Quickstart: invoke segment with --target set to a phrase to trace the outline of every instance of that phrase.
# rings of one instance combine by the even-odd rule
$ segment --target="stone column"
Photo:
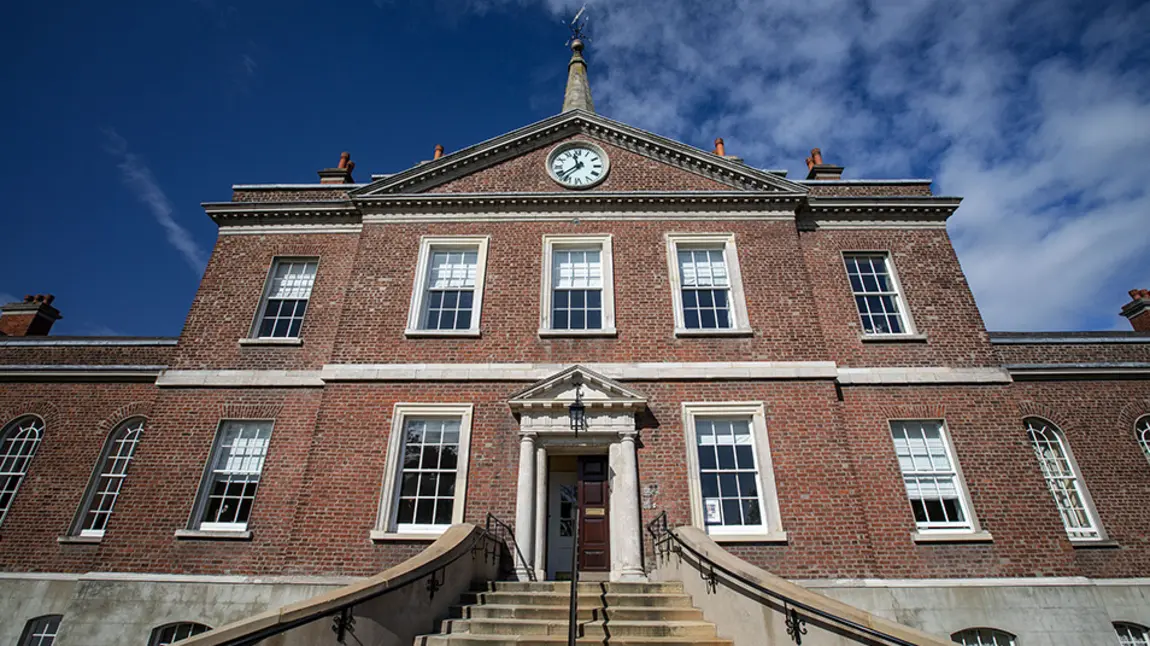
[[[524,433],[521,438],[518,479],[515,536],[520,554],[511,554],[515,564],[516,578],[521,581],[531,580],[527,568],[533,568],[535,498],[535,461],[536,455],[534,443],[536,438],[534,433]],[[523,560],[518,557],[521,553]]]
[[[612,498],[616,506],[613,520],[612,533],[619,533],[614,544],[619,552],[611,570],[616,571],[620,580],[645,581],[646,575],[642,566],[642,528],[639,499],[636,447],[635,442],[637,433],[633,431],[620,433],[621,443],[617,467],[614,474],[614,484],[618,494]]]
[[[534,564],[537,580],[544,580],[546,576],[545,547],[547,535],[548,476],[548,470],[547,449],[539,445],[536,449],[535,501],[534,558]]]

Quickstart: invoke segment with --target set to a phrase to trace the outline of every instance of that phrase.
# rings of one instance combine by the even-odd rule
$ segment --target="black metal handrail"
[[[577,591],[579,579],[578,567],[579,563],[579,535],[580,515],[577,503],[574,512],[572,565],[571,574],[571,585],[569,603],[569,619],[568,646],[575,646],[577,638],[578,593]]]
[[[514,554],[526,572],[529,579],[531,582],[537,581],[533,564],[528,564],[519,546],[512,528],[506,523],[489,512],[487,515],[485,528],[488,533],[494,535],[493,524],[502,530],[510,537],[510,541]]]
[[[797,644],[802,644],[802,634],[806,634],[806,619],[799,614],[799,610],[830,623],[842,627],[861,633],[866,636],[901,646],[917,646],[916,644],[839,616],[796,600],[784,594],[766,587],[716,563],[680,538],[668,525],[665,510],[646,526],[652,542],[652,549],[656,558],[668,556],[672,553],[682,556],[681,549],[686,549],[698,559],[700,567],[704,561],[710,569],[710,573],[704,573],[712,591],[717,585],[716,571],[766,596],[782,602],[788,633]]]

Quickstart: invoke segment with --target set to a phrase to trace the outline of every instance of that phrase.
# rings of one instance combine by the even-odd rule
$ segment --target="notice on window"
[[[717,524],[721,523],[721,507],[719,499],[705,499],[704,502],[705,522],[708,524]]]

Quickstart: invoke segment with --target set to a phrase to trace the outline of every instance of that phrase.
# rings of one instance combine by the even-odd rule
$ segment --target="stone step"
[[[606,608],[579,606],[577,617],[582,620],[644,621],[703,620],[702,611],[692,607],[640,607],[614,606]],[[569,606],[532,606],[487,604],[453,608],[453,616],[458,618],[527,619],[562,621],[565,626],[569,615]]]
[[[580,582],[577,587],[581,594],[585,592],[633,594],[652,593],[684,593],[683,583],[679,582],[661,582],[653,583],[629,582]],[[481,586],[477,586],[473,591],[510,592],[570,592],[570,582],[562,581],[534,582],[504,581],[494,581]]]
[[[622,637],[672,637],[696,639],[716,638],[715,625],[704,621],[609,621],[593,620],[578,623],[579,636],[600,639]],[[476,635],[530,636],[541,635],[568,635],[568,622],[519,619],[461,619],[444,621],[443,631],[451,634],[464,633]]]
[[[691,598],[684,593],[657,593],[649,594],[627,593],[597,593],[578,590],[578,606],[588,608],[598,608],[614,606],[639,607],[692,607]],[[477,605],[558,606],[568,606],[570,597],[568,592],[473,592],[462,595],[460,605]]]
[[[528,635],[520,636],[472,634],[466,633],[425,635],[416,637],[413,646],[561,646],[567,642],[567,636],[565,632],[561,635]],[[609,638],[595,637],[581,637],[576,642],[581,646],[603,646],[607,644],[619,644],[623,646],[733,646],[733,641],[716,638],[706,638],[615,636]]]

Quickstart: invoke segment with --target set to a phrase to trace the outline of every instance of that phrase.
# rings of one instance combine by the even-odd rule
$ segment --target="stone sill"
[[[371,530],[370,535],[370,540],[374,542],[401,541],[425,541],[432,542],[438,539],[441,534],[409,533],[399,533],[380,530]]]
[[[750,328],[716,329],[696,329],[676,328],[674,334],[677,337],[746,337],[753,336],[754,331]]]
[[[252,539],[252,533],[250,530],[242,531],[213,531],[201,530],[179,529],[174,534],[177,539],[184,540],[225,540],[248,541]]]
[[[237,342],[242,346],[280,346],[297,347],[302,345],[302,338],[242,338]]]
[[[716,543],[746,543],[751,542],[785,544],[788,542],[788,534],[784,531],[776,531],[763,534],[708,534],[708,537]]]
[[[581,330],[569,330],[539,329],[537,334],[541,337],[574,337],[578,338],[593,337],[617,337],[617,331],[614,327],[610,328]]]
[[[1086,539],[1070,539],[1071,545],[1076,549],[1115,549],[1120,548],[1119,542],[1112,540]]]
[[[69,535],[67,536],[61,536],[56,539],[59,544],[98,544],[102,542],[102,536],[83,536]]]
[[[860,340],[864,343],[925,343],[929,340],[925,334],[860,334]]]
[[[912,532],[911,536],[914,542],[920,544],[957,543],[988,543],[993,542],[993,536],[987,531],[979,531],[975,532]]]
[[[481,336],[480,330],[436,330],[406,329],[404,333],[407,338],[432,338],[436,337],[449,338],[477,338]]]

